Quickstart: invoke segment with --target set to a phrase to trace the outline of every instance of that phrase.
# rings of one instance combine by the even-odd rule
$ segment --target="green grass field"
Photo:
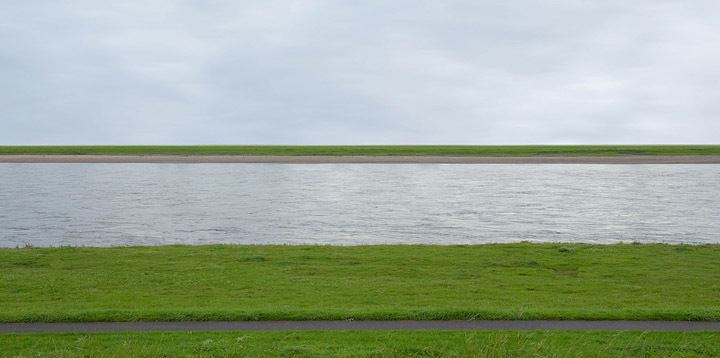
[[[453,146],[449,145],[376,146],[292,146],[201,145],[197,146],[0,146],[0,155],[253,155],[266,156],[270,155],[287,156],[452,156],[619,156],[646,155],[651,156],[706,155],[720,155],[720,145],[589,145],[585,146],[571,145],[497,146]]]
[[[526,243],[470,246],[371,246],[349,247],[315,246],[236,246],[232,245],[103,248],[34,248],[0,249],[0,321],[247,320],[322,319],[625,319],[720,320],[720,246],[527,244]]]
[[[483,331],[467,332],[457,331],[435,332],[426,331],[412,332],[367,332],[342,331],[338,332],[236,332],[140,333],[62,334],[34,334],[0,335],[0,357],[32,357],[119,356],[123,357],[192,356],[304,357],[344,356],[349,357],[441,357],[445,356],[502,357],[710,357],[720,355],[720,333],[710,332],[677,333],[669,332],[569,332],[565,331],[495,332]]]

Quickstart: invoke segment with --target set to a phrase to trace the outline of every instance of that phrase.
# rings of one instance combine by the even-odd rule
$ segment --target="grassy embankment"
[[[195,246],[92,248],[34,248],[0,249],[0,321],[245,320],[324,319],[623,319],[720,320],[720,245],[695,246],[639,245],[502,244],[473,246],[372,246],[350,247],[312,246]]]
[[[0,146],[0,155],[248,155],[267,156],[271,155],[284,156],[525,156],[529,157],[540,156],[629,156],[636,155],[659,156],[698,155],[720,155],[720,145],[544,145],[522,146],[471,146],[437,145],[325,146],[268,146],[246,145],[199,145],[197,146]]]
[[[720,355],[720,333],[710,332],[677,333],[669,332],[588,332],[541,331],[529,332],[428,332],[261,332],[125,333],[82,334],[40,334],[0,335],[0,356],[16,357],[125,356],[131,357],[178,356],[247,356],[251,357],[306,356],[318,357],[339,356],[410,357],[414,356],[533,357],[711,357]]]

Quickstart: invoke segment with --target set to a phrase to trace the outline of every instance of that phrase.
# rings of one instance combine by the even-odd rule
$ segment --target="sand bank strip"
[[[0,163],[263,163],[296,164],[366,163],[377,164],[521,164],[720,164],[720,156],[625,156],[603,157],[454,157],[432,156],[250,156],[234,155],[212,156],[193,155],[189,156],[169,155],[123,156],[87,155],[0,155]]]

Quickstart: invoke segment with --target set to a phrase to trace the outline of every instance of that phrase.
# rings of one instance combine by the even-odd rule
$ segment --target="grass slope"
[[[243,320],[324,319],[627,319],[720,320],[720,246],[620,245],[566,245],[521,243],[471,246],[371,246],[349,247],[315,246],[235,246],[231,245],[101,248],[36,248],[0,249],[0,321]]]
[[[503,146],[457,146],[449,145],[435,146],[431,145],[397,146],[254,146],[232,145],[214,145],[212,146],[0,146],[0,155],[243,155],[314,156],[465,156],[620,156],[643,155],[653,156],[658,155],[670,156],[685,155],[720,155],[720,145],[590,145],[586,146],[568,145]]]
[[[360,332],[347,331],[343,332],[237,332],[141,333],[65,334],[40,334],[0,335],[0,357],[15,357],[136,356],[226,356],[273,357],[298,356],[325,357],[329,356],[412,357],[472,356],[481,357],[705,357],[720,356],[720,333],[702,332],[684,333],[662,332],[581,332],[547,331],[517,332],[490,332],[486,331],[468,332],[453,331],[449,332]]]

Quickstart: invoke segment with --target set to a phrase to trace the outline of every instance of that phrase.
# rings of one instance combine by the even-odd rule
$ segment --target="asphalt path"
[[[76,323],[0,323],[0,333],[38,333],[61,332],[110,332],[133,331],[161,331],[165,332],[182,331],[324,331],[349,330],[399,330],[403,331],[422,330],[576,330],[649,331],[720,331],[720,322],[684,321],[609,321],[553,320],[455,320],[437,321],[425,320],[413,321],[409,320],[385,321],[359,321],[348,320],[344,321],[241,321],[223,322],[219,321],[197,322],[98,322]]]

